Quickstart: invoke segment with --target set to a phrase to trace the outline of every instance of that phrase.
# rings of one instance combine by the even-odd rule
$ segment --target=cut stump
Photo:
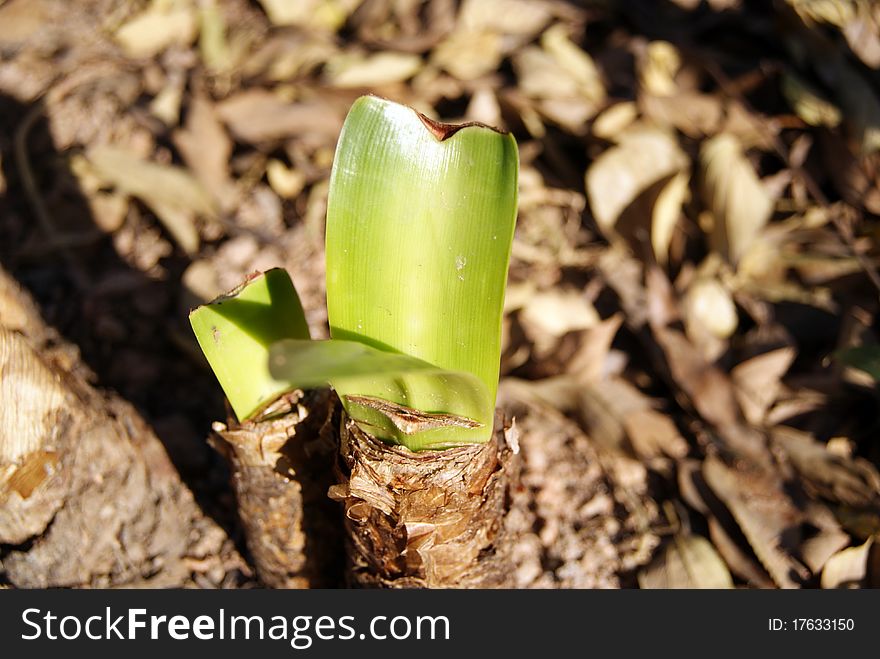
[[[267,586],[275,588],[337,587],[341,581],[342,557],[339,510],[327,496],[337,444],[329,431],[335,398],[326,389],[306,393],[298,392],[282,397],[262,419],[239,424],[231,420],[227,425],[216,423],[214,427],[217,439],[214,444],[229,462],[241,520],[251,558],[260,580]]]
[[[338,482],[331,490],[331,496],[344,504],[349,583],[356,586],[398,588],[501,588],[514,586],[513,530],[505,523],[519,475],[519,458],[515,427],[505,427],[503,416],[496,412],[494,433],[490,442],[438,451],[413,452],[399,446],[386,445],[363,431],[342,413],[339,420],[340,458],[337,470]]]

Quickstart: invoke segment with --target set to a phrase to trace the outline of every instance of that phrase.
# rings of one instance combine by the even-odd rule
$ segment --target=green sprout
[[[437,449],[465,443],[483,443],[491,437],[500,361],[502,308],[516,214],[518,155],[513,136],[479,124],[452,125],[435,122],[407,107],[369,95],[356,101],[347,117],[338,144],[331,175],[326,230],[327,298],[331,340],[311,342],[288,321],[283,330],[240,328],[270,358],[258,367],[236,356],[219,357],[234,349],[237,342],[216,343],[214,318],[236,323],[230,314],[200,315],[218,301],[192,312],[194,330],[239,419],[247,417],[269,402],[268,393],[331,384],[350,417],[372,436],[416,450]],[[260,321],[271,322],[274,315],[303,314],[295,293],[286,312],[270,310],[285,301],[271,295]],[[248,394],[246,402],[233,401],[232,381],[250,378],[254,370],[257,382],[237,385]],[[221,333],[228,337],[233,329],[226,325]],[[237,293],[244,295],[251,283]]]
[[[233,291],[197,308],[190,313],[190,322],[201,349],[219,382],[237,417],[242,420],[251,418],[291,388],[290,382],[275,380],[269,372],[269,349],[272,344],[283,339],[309,339],[310,334],[298,295],[286,270],[276,268],[253,276]]]

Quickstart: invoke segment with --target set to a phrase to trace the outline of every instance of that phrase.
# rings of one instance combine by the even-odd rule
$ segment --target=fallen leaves
[[[532,295],[520,312],[520,318],[525,328],[526,333],[532,340],[539,356],[546,355],[562,336],[569,332],[588,329],[599,323],[599,316],[591,304],[578,291],[554,289],[550,291]]]
[[[466,0],[461,6],[453,29],[435,47],[431,56],[431,63],[463,81],[472,81],[496,71],[507,54],[536,35],[552,18],[546,3],[522,0]]]
[[[637,575],[641,587],[852,587],[875,583],[880,486],[874,437],[877,367],[876,299],[864,271],[876,265],[880,192],[879,16],[870,3],[792,0],[762,9],[732,0],[676,0],[675,15],[693,11],[694,21],[653,26],[627,6],[542,0],[328,0],[236,2],[225,0],[150,0],[120,9],[90,31],[72,22],[76,42],[53,28],[63,3],[0,1],[0,92],[15,98],[45,98],[47,124],[62,167],[71,162],[78,186],[57,183],[36,132],[22,140],[26,157],[4,152],[0,185],[16,194],[21,161],[32,165],[38,200],[74,247],[93,234],[68,233],[72,186],[82,193],[98,241],[156,282],[181,268],[184,291],[166,291],[178,311],[232,287],[253,270],[282,264],[294,270],[314,332],[326,332],[321,244],[330,163],[343,116],[356,95],[373,92],[412,104],[437,119],[479,121],[512,131],[520,145],[520,204],[503,325],[506,405],[535,413],[523,442],[528,492],[538,516],[528,541],[541,552],[523,566],[523,583],[595,584],[623,569]],[[673,530],[656,527],[654,499],[680,507],[682,523]],[[102,290],[124,290],[133,273],[102,274]],[[99,317],[99,338],[127,336],[118,321]],[[621,523],[642,543],[629,554],[621,550]],[[607,489],[587,493],[575,489],[586,480]],[[99,353],[130,349],[109,340]],[[156,366],[176,378],[178,362]],[[847,319],[854,308],[861,318],[855,331]],[[39,233],[38,249],[57,249]]]
[[[286,0],[259,0],[273,24],[282,26],[291,25],[304,28],[336,31],[343,25],[347,17],[361,4],[363,0],[302,0],[295,2],[290,2]]]
[[[199,235],[195,225],[195,216],[212,217],[215,213],[214,202],[205,190],[189,172],[179,167],[164,165],[145,160],[132,152],[118,147],[98,146],[89,150],[86,156],[95,176],[122,192],[137,197],[150,207],[182,249],[191,254],[198,249]]]
[[[616,136],[618,144],[608,149],[592,163],[586,174],[586,187],[592,211],[600,230],[611,240],[642,240],[650,244],[658,261],[665,264],[673,230],[681,212],[681,207],[688,192],[688,159],[673,136],[666,131],[640,126],[632,126]]]
[[[658,553],[650,565],[640,570],[638,576],[639,586],[645,589],[733,588],[733,581],[727,567],[708,540],[696,535],[677,534]]]
[[[782,484],[776,477],[745,466],[731,467],[719,459],[711,456],[704,461],[703,472],[707,483],[730,511],[748,540],[751,547],[776,584],[783,588],[796,588],[809,577],[809,571],[792,554],[792,547],[796,546],[798,528],[802,516],[782,490]]]
[[[416,55],[386,52],[366,57],[360,57],[353,55],[348,55],[332,59],[327,63],[326,76],[329,85],[340,88],[368,88],[402,82],[414,76],[422,67],[422,59]]]
[[[709,236],[712,248],[734,264],[745,254],[769,219],[773,210],[773,202],[761,184],[751,164],[744,156],[737,140],[731,135],[723,134],[705,141],[700,151],[701,185],[704,200],[713,217],[712,231]]]
[[[777,399],[781,389],[781,379],[791,365],[796,355],[795,349],[791,347],[783,347],[753,357],[736,365],[730,372],[736,388],[736,397],[747,421],[759,427],[764,421],[766,413]]]
[[[136,58],[146,58],[153,57],[173,44],[184,46],[189,44],[195,39],[197,28],[197,19],[193,6],[185,0],[179,0],[170,3],[159,0],[154,0],[148,9],[129,20],[116,31],[115,37],[128,56]]]
[[[329,111],[324,103],[310,102],[293,102],[265,89],[252,89],[241,92],[226,99],[216,106],[217,115],[226,125],[235,137],[245,142],[255,144],[266,141],[294,136],[308,135],[335,136],[342,124],[343,117],[333,109]]]
[[[229,172],[229,160],[232,153],[233,144],[222,126],[212,103],[204,95],[194,96],[190,104],[185,126],[173,133],[173,139],[185,162],[202,185],[213,197],[222,209],[229,210],[233,207],[237,197],[235,185]]]
[[[774,441],[786,452],[792,463],[803,479],[804,485],[822,498],[856,508],[872,508],[880,510],[880,474],[874,466],[862,459],[848,459],[832,453],[824,446],[809,435],[791,428],[779,427],[773,431]]]
[[[821,587],[828,589],[851,588],[880,588],[880,537],[871,537],[861,545],[845,549],[836,554],[829,559],[821,575]]]
[[[705,331],[715,338],[722,339],[728,339],[735,331],[738,324],[738,317],[735,305],[729,291],[716,278],[697,278],[688,289],[684,299],[685,323],[688,335],[698,344],[700,334]]]
[[[47,13],[41,1],[27,0],[12,0],[0,7],[0,45],[8,47],[25,42],[43,26]]]

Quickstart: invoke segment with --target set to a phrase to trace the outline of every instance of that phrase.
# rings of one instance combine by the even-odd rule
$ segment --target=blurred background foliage
[[[47,318],[78,343],[98,382],[129,397],[156,427],[174,461],[208,505],[233,513],[222,466],[202,442],[211,421],[224,415],[220,394],[198,355],[185,323],[186,310],[238,284],[250,272],[281,265],[293,273],[315,337],[327,336],[323,273],[323,230],[328,178],[338,131],[350,104],[362,93],[377,93],[445,121],[481,121],[514,132],[521,150],[520,209],[506,306],[500,404],[523,428],[525,517],[518,578],[521,586],[680,586],[827,587],[880,585],[880,445],[877,395],[880,203],[880,5],[868,0],[258,0],[0,0],[0,261],[35,293]]]

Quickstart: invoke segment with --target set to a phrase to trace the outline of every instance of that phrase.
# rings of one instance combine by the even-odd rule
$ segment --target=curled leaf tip
[[[432,119],[419,112],[416,112],[417,116],[433,136],[439,141],[443,141],[451,137],[460,130],[469,127],[478,127],[490,129],[505,136],[508,132],[483,123],[474,121],[458,124],[440,122]]]

